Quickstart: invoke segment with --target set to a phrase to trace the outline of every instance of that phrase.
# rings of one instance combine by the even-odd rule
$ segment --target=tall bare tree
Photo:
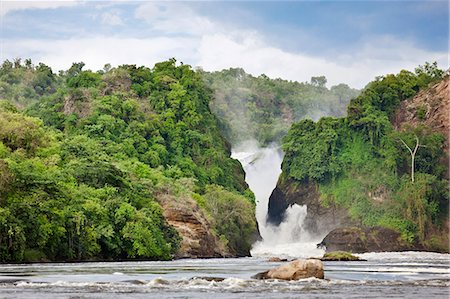
[[[402,143],[403,143],[410,153],[411,157],[411,181],[414,183],[415,162],[415,158],[417,151],[419,147],[425,147],[425,146],[420,144],[418,136],[415,134],[414,134],[416,141],[416,143],[413,150],[409,145],[408,147],[408,145],[403,139],[399,138]]]

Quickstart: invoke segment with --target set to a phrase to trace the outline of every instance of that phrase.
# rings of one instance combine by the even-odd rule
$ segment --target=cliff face
[[[272,193],[269,200],[268,219],[269,222],[276,225],[283,221],[285,211],[290,206],[294,204],[303,205],[307,205],[307,216],[305,220],[306,229],[311,233],[317,235],[323,235],[336,228],[355,224],[350,218],[345,210],[333,204],[329,206],[325,206],[322,204],[317,182],[312,181],[306,182],[299,182],[293,179],[285,178],[281,175],[276,187]]]
[[[362,222],[350,219],[348,211],[333,204],[333,199],[331,205],[326,205],[319,189],[319,184],[311,179],[305,179],[301,181],[292,178],[288,178],[288,174],[283,172],[269,200],[268,221],[274,224],[278,224],[283,221],[285,210],[293,204],[306,205],[308,209],[308,214],[306,220],[306,229],[317,235],[324,235],[329,233],[323,244],[331,248],[338,248],[357,252],[372,251],[416,249],[422,249],[446,251],[445,247],[432,245],[433,240],[448,240],[448,215],[444,211],[440,220],[442,225],[430,226],[427,233],[429,238],[424,242],[416,242],[412,244],[404,243],[398,232],[383,227],[377,228],[370,228],[363,226]],[[407,127],[415,127],[421,124],[429,128],[434,132],[442,133],[445,137],[444,149],[445,155],[440,162],[447,167],[446,179],[448,179],[449,152],[450,104],[449,76],[417,94],[413,97],[400,103],[391,120],[394,129],[401,130]],[[388,193],[378,196],[373,195],[374,190],[366,189],[366,197],[376,205],[390,199]],[[375,237],[366,242],[368,235]]]
[[[355,253],[374,252],[397,251],[402,251],[414,249],[424,249],[423,247],[416,245],[410,245],[401,239],[401,235],[397,232],[391,229],[380,227],[367,228],[353,227],[347,227],[345,228],[339,228],[332,231],[327,235],[319,245],[320,246],[329,252],[338,251],[346,251]]]
[[[420,92],[410,100],[404,101],[396,112],[393,123],[395,129],[400,130],[407,126],[411,126],[415,127],[422,124],[430,128],[435,132],[442,133],[446,139],[444,145],[445,156],[442,158],[441,163],[448,168],[449,162],[449,151],[450,107],[450,77],[448,76],[428,89],[427,89]],[[447,170],[446,177],[448,180],[449,174]]]
[[[207,258],[230,257],[231,255],[226,245],[221,242],[217,236],[213,234],[210,224],[205,215],[194,200],[188,197],[184,198],[182,203],[169,196],[163,196],[158,199],[163,209],[163,214],[169,224],[174,227],[182,239],[180,247],[174,258]]]

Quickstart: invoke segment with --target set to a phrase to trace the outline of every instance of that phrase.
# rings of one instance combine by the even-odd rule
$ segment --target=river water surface
[[[189,259],[161,262],[121,262],[21,264],[0,265],[0,298],[43,298],[47,299],[60,298],[210,298],[218,299],[233,298],[425,298],[450,298],[450,255],[424,252],[384,253],[367,253],[359,256],[368,261],[348,262],[325,262],[325,280],[309,279],[297,281],[257,280],[250,278],[256,274],[281,264],[267,262],[268,258],[273,255],[291,259],[295,258],[320,257],[324,252],[315,246],[325,236],[310,236],[303,226],[303,221],[307,213],[307,207],[294,205],[287,209],[285,220],[277,227],[272,227],[266,220],[269,196],[276,184],[281,168],[282,154],[276,146],[262,149],[255,148],[233,153],[241,162],[247,174],[246,181],[255,193],[257,201],[256,215],[263,240],[253,245],[252,258],[226,259]]]
[[[325,280],[309,279],[297,281],[259,280],[251,279],[252,275],[266,270],[280,264],[267,262],[267,257],[259,257],[232,259],[191,259],[162,262],[117,262],[83,263],[13,264],[0,266],[0,298],[143,298],[333,298],[449,298],[450,276],[449,255],[445,254],[418,252],[404,253],[370,253],[359,255],[368,261],[348,262],[325,262]],[[224,281],[208,281],[210,277],[224,278]]]

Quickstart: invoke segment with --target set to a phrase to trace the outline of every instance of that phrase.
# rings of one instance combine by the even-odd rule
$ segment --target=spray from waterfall
[[[322,236],[311,236],[304,227],[304,223],[307,213],[307,206],[293,205],[286,210],[284,221],[278,226],[273,226],[267,222],[267,217],[269,197],[276,185],[278,178],[281,173],[281,165],[283,158],[283,154],[280,148],[276,144],[261,149],[255,141],[247,141],[234,148],[232,157],[240,161],[246,173],[246,181],[250,188],[254,192],[256,199],[256,215],[262,240],[257,242],[251,252],[253,256],[303,257],[320,256],[324,253],[322,250],[316,248],[316,244],[320,242]]]

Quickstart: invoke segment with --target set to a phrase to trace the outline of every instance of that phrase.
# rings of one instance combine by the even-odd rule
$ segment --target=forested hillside
[[[279,144],[288,131],[292,123],[301,119],[308,118],[316,120],[323,116],[345,116],[348,102],[359,94],[359,90],[353,89],[345,84],[339,84],[328,89],[325,85],[327,81],[324,76],[312,77],[310,82],[301,83],[279,79],[271,79],[264,75],[257,77],[247,74],[243,69],[233,68],[224,71],[203,74],[206,83],[214,92],[214,100],[211,104],[211,108],[214,114],[219,118],[222,131],[228,140],[234,145],[247,140],[254,139],[262,145],[266,145],[273,142]]]
[[[219,132],[216,119],[210,112],[211,91],[205,86],[201,75],[186,65],[177,65],[174,59],[156,64],[153,68],[124,65],[113,68],[106,64],[104,70],[96,72],[83,69],[84,63],[74,63],[70,69],[56,74],[45,64],[40,63],[36,66],[29,60],[4,61],[0,68],[0,261],[72,260],[144,258],[149,259],[170,259],[179,249],[184,235],[177,232],[163,215],[162,204],[186,213],[200,213],[206,234],[232,254],[244,255],[249,253],[251,235],[255,233],[254,199],[244,180],[244,174],[239,162],[230,158],[229,145]],[[233,216],[219,218],[218,212]]]
[[[396,131],[392,123],[401,108],[408,107],[407,102],[421,90],[431,87],[431,90],[424,93],[429,95],[416,104],[414,110],[401,112],[415,115],[418,120],[433,119],[448,97],[444,88],[437,89],[445,94],[438,95],[433,84],[442,80],[449,82],[443,71],[438,69],[435,64],[427,64],[416,69],[414,73],[402,70],[399,74],[383,76],[368,84],[361,94],[349,103],[347,117],[341,118],[325,117],[316,122],[309,120],[303,120],[294,124],[283,142],[285,157],[282,167],[282,180],[290,179],[304,186],[312,183],[318,185],[321,206],[326,207],[335,205],[346,210],[351,218],[364,227],[380,226],[393,229],[400,232],[403,240],[411,244],[417,244],[431,250],[448,251],[448,181],[445,176],[449,166],[441,159],[445,156],[444,147],[446,137],[441,128],[430,127],[431,122],[419,121],[410,124],[404,123]],[[428,103],[434,102],[432,107]]]
[[[246,185],[241,165],[230,157],[230,145],[254,138],[262,145],[283,140],[284,158],[281,182],[292,182],[315,192],[310,186],[317,183],[322,207],[337,206],[346,210],[353,221],[367,227],[381,226],[398,230],[405,241],[438,250],[445,249],[448,211],[448,184],[444,154],[445,136],[433,127],[433,109],[419,100],[406,104],[410,98],[443,78],[445,74],[430,63],[413,72],[406,71],[377,78],[360,93],[342,83],[327,90],[325,77],[313,77],[308,84],[248,75],[241,68],[212,73],[194,71],[187,65],[178,65],[174,59],[156,64],[153,68],[125,64],[114,69],[109,65],[96,72],[84,69],[84,63],[74,63],[70,69],[56,73],[42,62],[35,66],[31,60],[4,61],[0,68],[0,261],[30,261],[116,259],[169,259],[173,257],[247,256],[256,232],[253,195]],[[415,119],[410,127],[402,118]],[[436,92],[427,91],[431,98]],[[340,118],[320,116],[345,116]]]

